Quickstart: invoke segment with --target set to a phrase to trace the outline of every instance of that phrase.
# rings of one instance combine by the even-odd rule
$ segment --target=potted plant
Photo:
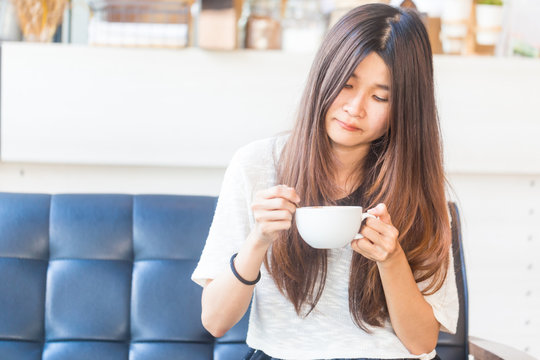
[[[480,45],[496,45],[499,39],[502,30],[503,16],[503,0],[476,0],[476,42]]]

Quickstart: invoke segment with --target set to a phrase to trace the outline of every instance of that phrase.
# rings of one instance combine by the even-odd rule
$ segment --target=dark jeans
[[[246,355],[243,360],[279,360],[281,359],[274,358],[269,356],[260,350],[250,349],[250,350]],[[360,358],[356,359],[332,359],[335,360],[383,360],[381,359],[373,359]],[[437,354],[436,357],[432,360],[441,360],[439,356]],[[400,359],[403,360],[414,360],[412,359]],[[395,360],[401,360],[399,359],[392,359]]]

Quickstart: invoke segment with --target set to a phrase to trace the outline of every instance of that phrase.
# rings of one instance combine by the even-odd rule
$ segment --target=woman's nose
[[[343,109],[346,113],[352,117],[365,117],[366,113],[364,101],[364,97],[363,96],[359,94],[358,96],[352,97],[346,101],[343,107]]]

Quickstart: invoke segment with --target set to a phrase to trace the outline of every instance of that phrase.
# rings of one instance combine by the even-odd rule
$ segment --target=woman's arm
[[[434,315],[432,307],[427,302],[419,290],[405,255],[398,241],[398,231],[392,224],[390,216],[384,204],[380,204],[369,212],[380,219],[368,218],[361,232],[366,237],[352,242],[352,248],[364,256],[377,262],[392,326],[400,340],[412,354],[430,353],[436,346],[440,326]]]
[[[201,318],[203,326],[215,337],[221,337],[233,326],[241,319],[247,310],[252,297],[253,292],[255,285],[249,286],[242,283],[235,277],[233,273],[229,270],[212,280],[208,280],[203,290],[202,297],[202,309]],[[258,241],[252,230],[246,242],[240,251],[234,261],[235,268],[240,276],[249,281],[256,279],[268,247]]]
[[[440,326],[434,315],[431,305],[426,301],[418,288],[405,255],[399,244],[399,248],[393,256],[386,261],[382,262],[378,262],[378,266],[389,312],[391,324],[399,338],[411,353],[416,354],[429,353],[434,349],[437,343],[438,335]]]
[[[243,246],[234,261],[234,265],[237,272],[241,277],[247,280],[255,280],[257,277],[269,247],[278,236],[280,232],[287,230],[291,227],[293,215],[296,209],[296,205],[300,200],[294,189],[284,186],[276,186],[257,193],[252,208],[255,220],[255,224]],[[202,312],[201,317],[203,326],[215,337],[221,337],[241,319],[247,310],[253,294],[254,285],[249,286],[240,282],[229,269],[212,280],[207,281],[202,293]]]

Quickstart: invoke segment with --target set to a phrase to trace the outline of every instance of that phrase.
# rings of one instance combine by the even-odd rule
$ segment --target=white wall
[[[462,217],[465,257],[468,275],[470,314],[470,334],[507,344],[527,352],[540,359],[540,264],[538,255],[540,251],[540,175],[490,174],[450,174],[449,179],[454,188]]]
[[[312,55],[284,54],[280,52],[207,52],[190,49],[182,51],[115,48],[101,48],[47,44],[8,43],[2,45],[1,114],[2,121],[1,156],[3,161],[42,162],[48,163],[225,167],[234,151],[248,140],[271,135],[288,128]]]
[[[235,148],[244,143],[288,128],[312,54],[294,55],[275,52],[202,53],[195,51],[159,51],[50,46],[22,44],[2,44],[0,191],[44,192],[48,193],[85,192],[200,194],[218,195],[225,164]],[[540,144],[536,140],[540,132],[540,119],[536,106],[540,75],[540,62],[513,59],[435,57],[438,100],[445,145],[446,168],[462,212],[470,297],[470,334],[509,344],[540,358],[540,260]],[[204,120],[215,143],[210,143],[202,128],[187,119]],[[221,116],[207,116],[216,112],[215,100],[222,98]],[[205,94],[212,94],[206,104],[199,101]],[[185,71],[187,65],[200,71]],[[153,114],[151,123],[147,123],[148,114]],[[238,106],[243,107],[239,117]]]

